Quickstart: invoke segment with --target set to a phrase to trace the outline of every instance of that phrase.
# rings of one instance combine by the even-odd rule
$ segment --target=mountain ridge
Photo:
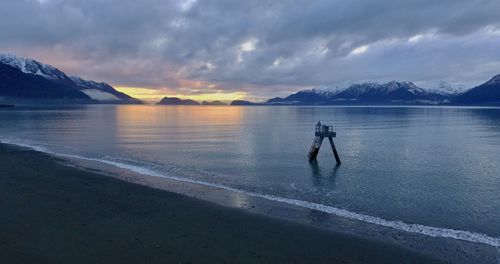
[[[466,105],[500,105],[500,74],[494,76],[488,81],[482,84],[468,90],[464,92],[453,98],[453,102],[457,104]]]
[[[108,103],[131,104],[143,104],[140,100],[133,98],[126,94],[118,91],[108,84],[103,82],[97,82],[88,80],[75,76],[69,76],[62,71],[51,65],[45,64],[35,60],[18,56],[11,54],[0,54],[0,97],[9,98],[14,101],[58,100],[59,102],[76,103]]]
[[[475,104],[500,105],[500,75],[496,75],[486,83],[459,93],[451,89],[440,90],[436,89],[426,89],[416,86],[413,82],[403,81],[392,81],[385,83],[368,82],[352,84],[342,89],[336,88],[331,90],[325,89],[315,89],[301,90],[288,96],[283,98],[279,97],[272,98],[263,103],[265,105],[373,105],[468,105]],[[472,96],[476,96],[476,99],[467,99]],[[480,88],[483,92],[476,92]]]

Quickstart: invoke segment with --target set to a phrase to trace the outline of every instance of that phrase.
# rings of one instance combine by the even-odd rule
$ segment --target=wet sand
[[[3,263],[441,263],[432,259],[393,245],[320,229],[309,226],[250,213],[242,209],[228,208],[205,201],[120,180],[100,174],[66,166],[53,157],[38,152],[0,144],[0,258]]]

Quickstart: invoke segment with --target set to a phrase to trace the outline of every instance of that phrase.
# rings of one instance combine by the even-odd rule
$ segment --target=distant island
[[[165,97],[155,105],[197,105],[218,106],[223,106],[228,104],[218,100],[212,101],[202,101],[202,103],[200,103],[194,100],[190,99],[181,99],[177,97]]]
[[[210,105],[215,106],[220,105],[218,106],[223,105],[227,105],[227,104],[221,101],[217,100],[213,101],[204,101],[200,104],[203,105]]]
[[[158,105],[199,105],[201,104],[194,100],[186,99],[185,100],[175,97],[165,97],[159,102],[155,104]]]
[[[235,100],[231,102],[230,105],[236,106],[240,106],[257,105],[261,105],[258,103],[254,103],[249,101],[241,100]]]

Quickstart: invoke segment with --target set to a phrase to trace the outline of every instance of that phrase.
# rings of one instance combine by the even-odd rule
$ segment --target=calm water
[[[153,170],[165,175],[171,175],[220,184],[242,190],[323,204],[389,220],[476,232],[495,237],[500,237],[500,109],[441,108],[298,107],[198,107],[138,106],[75,106],[46,108],[20,108],[0,111],[0,140],[42,146],[52,151],[120,162]],[[315,165],[307,161],[307,153],[314,137],[314,125],[318,120],[334,126],[338,136],[335,141],[343,162],[340,167],[336,167],[329,145],[324,143]]]

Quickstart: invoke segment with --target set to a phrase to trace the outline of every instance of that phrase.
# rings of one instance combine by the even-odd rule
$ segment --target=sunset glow
[[[119,91],[125,93],[133,97],[144,101],[148,103],[155,103],[159,101],[164,97],[177,97],[183,99],[190,99],[195,100],[200,102],[205,101],[213,101],[217,100],[229,103],[230,101],[237,100],[245,99],[248,95],[244,92],[225,92],[221,90],[217,90],[212,93],[186,94],[179,93],[175,91],[170,90],[166,88],[164,89],[153,88],[137,87],[113,86]]]

